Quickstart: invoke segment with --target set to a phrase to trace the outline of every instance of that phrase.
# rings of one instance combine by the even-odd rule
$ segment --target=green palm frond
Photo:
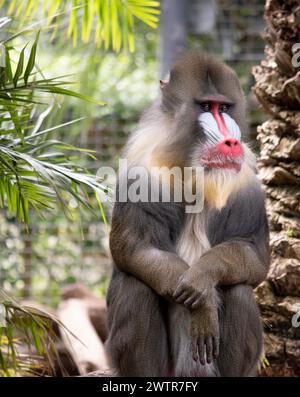
[[[11,1],[8,10],[8,15],[13,15],[24,20],[34,17],[37,13],[41,12],[48,25],[53,25],[57,24],[57,19],[64,15],[68,14],[68,24],[67,33],[69,37],[72,37],[74,46],[77,42],[79,36],[83,42],[88,43],[93,32],[95,42],[99,47],[102,46],[106,49],[112,48],[116,53],[122,48],[134,51],[135,47],[134,34],[134,29],[135,19],[140,21],[152,28],[156,28],[158,26],[160,10],[160,1],[146,0],[53,0],[49,1],[27,0]]]
[[[58,340],[53,325],[64,327],[60,320],[51,314],[40,309],[29,307],[19,304],[16,300],[12,298],[4,291],[0,288],[0,377],[23,376],[35,376],[52,375],[55,370],[55,360],[61,367],[63,371],[56,345]]]
[[[69,124],[80,121],[80,119],[61,124],[44,130],[41,128],[44,120],[51,111],[53,106],[47,105],[47,109],[41,112],[39,104],[48,104],[50,95],[58,94],[65,96],[70,96],[91,102],[102,106],[104,103],[66,88],[64,87],[72,83],[63,80],[63,77],[45,79],[44,77],[39,78],[35,68],[35,62],[38,39],[39,35],[37,35],[27,60],[25,56],[25,47],[21,50],[15,63],[11,62],[10,53],[14,48],[5,44],[2,62],[4,66],[0,67],[0,207],[7,208],[9,213],[16,215],[20,221],[28,222],[28,215],[30,206],[40,213],[45,209],[51,209],[57,204],[61,205],[64,210],[68,215],[68,201],[72,196],[77,203],[88,206],[91,210],[89,192],[95,192],[97,200],[107,188],[97,182],[96,177],[88,174],[71,159],[75,152],[85,153],[91,157],[91,152],[82,150],[52,138],[53,132],[66,128]],[[100,212],[103,217],[103,210],[100,202]]]

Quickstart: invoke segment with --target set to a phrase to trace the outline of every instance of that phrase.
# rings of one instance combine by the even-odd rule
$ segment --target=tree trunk
[[[266,281],[258,287],[257,294],[265,326],[265,345],[266,355],[270,363],[270,367],[266,369],[267,375],[283,375],[300,376],[300,209],[300,88],[300,67],[296,68],[292,63],[293,53],[292,47],[296,43],[300,43],[300,5],[298,0],[267,0],[265,8],[265,19],[267,23],[265,58],[253,71],[256,81],[254,91],[263,107],[270,115],[270,119],[258,128],[258,138],[261,149],[259,161],[260,175],[265,186],[271,235],[271,267]]]
[[[190,3],[190,0],[185,1],[179,0],[163,0],[162,3],[161,28],[160,58],[161,68],[160,74],[161,78],[165,78],[167,73],[169,70],[172,63],[185,48],[186,47],[187,23],[187,14]]]
[[[85,300],[72,298],[61,302],[58,308],[58,317],[64,325],[60,327],[60,331],[64,344],[69,352],[79,371],[81,376],[93,371],[104,371],[109,370],[109,366],[106,355],[104,346],[95,329],[90,319],[88,307]]]

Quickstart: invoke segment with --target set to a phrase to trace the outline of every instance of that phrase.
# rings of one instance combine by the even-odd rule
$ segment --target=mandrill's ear
[[[166,86],[167,86],[168,82],[167,80],[161,80],[159,81],[160,83],[160,87],[162,91]]]

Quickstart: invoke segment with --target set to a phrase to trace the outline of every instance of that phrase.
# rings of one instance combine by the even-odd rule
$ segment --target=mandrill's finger
[[[214,337],[213,340],[213,357],[216,359],[218,357],[219,353],[219,337]]]
[[[197,342],[198,344],[198,351],[200,362],[203,365],[205,365],[205,352],[204,337],[199,337]]]
[[[196,298],[196,295],[194,294],[184,301],[184,305],[187,307],[192,307],[192,305]]]
[[[198,296],[191,306],[192,309],[196,309],[199,308],[200,304],[201,306],[202,300],[203,300],[201,296],[199,298]]]
[[[176,297],[174,296],[176,302],[179,303],[183,303],[188,297],[189,299],[189,294],[190,296],[189,292],[185,291],[180,295],[179,295]]]
[[[173,297],[176,298],[180,296],[180,295],[186,291],[185,287],[181,285],[179,285],[175,290],[173,294]]]
[[[197,339],[194,339],[192,343],[192,349],[193,359],[196,363],[199,359],[198,350],[197,342]]]
[[[206,346],[206,360],[209,365],[212,361],[213,346],[212,337],[207,337],[205,342]]]

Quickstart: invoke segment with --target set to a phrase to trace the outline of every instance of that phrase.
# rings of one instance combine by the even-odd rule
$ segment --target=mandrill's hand
[[[212,361],[212,360],[217,358],[219,354],[219,326],[217,304],[214,302],[207,302],[198,309],[191,312],[191,331],[193,354],[193,359],[196,361],[200,360],[201,364],[205,365],[206,361],[209,365]]]
[[[206,273],[202,271],[197,267],[191,267],[183,273],[179,280],[176,288],[173,294],[173,297],[177,303],[184,304],[187,308],[192,309],[197,309],[213,296],[215,292],[215,284],[213,280],[207,272]]]

